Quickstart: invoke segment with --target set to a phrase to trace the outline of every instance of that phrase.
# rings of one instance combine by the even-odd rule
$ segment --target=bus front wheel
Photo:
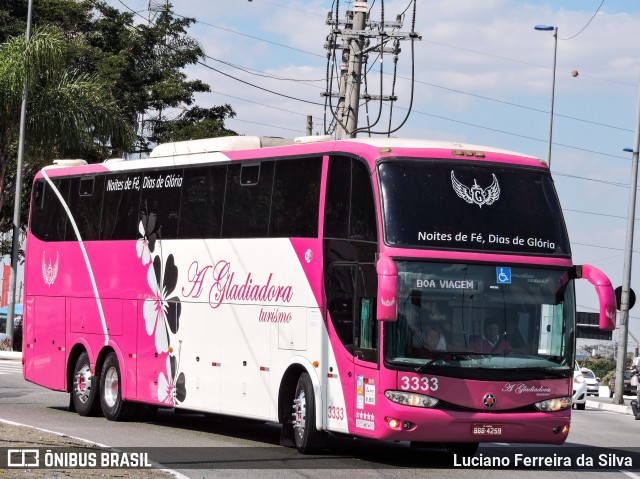
[[[88,354],[84,351],[78,358],[74,369],[72,397],[74,407],[80,416],[95,416],[100,414],[100,402],[98,397],[99,385],[100,380],[98,375],[92,377]]]
[[[326,439],[326,433],[319,431],[316,427],[316,420],[315,401],[312,381],[309,375],[305,372],[299,378],[293,400],[293,422],[294,442],[299,452],[305,454],[315,451],[323,447]]]
[[[135,413],[135,404],[127,402],[122,400],[121,379],[121,374],[118,361],[116,354],[112,352],[105,359],[100,377],[100,402],[104,416],[109,420],[116,421],[123,421],[132,418]]]

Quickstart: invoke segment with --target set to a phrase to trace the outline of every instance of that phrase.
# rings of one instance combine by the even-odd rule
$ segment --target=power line
[[[439,115],[431,114],[414,109],[413,112],[419,114],[448,121],[491,131],[498,133],[504,134],[538,142],[547,142],[549,139],[542,139],[503,130],[460,120],[453,119]],[[575,150],[619,159],[623,159],[629,161],[629,158],[598,151],[575,146],[554,142],[554,145],[563,147]],[[395,107],[403,110],[403,107],[397,106]]]
[[[466,95],[481,99],[519,108],[542,113],[549,114],[549,111],[541,109],[502,100],[464,91],[427,82],[419,80],[414,80],[418,83],[445,90],[460,94]],[[554,113],[554,117],[560,117],[576,121],[587,123],[598,126],[629,132],[634,132],[634,130],[621,127],[579,118],[561,114]],[[405,80],[410,80],[409,78],[398,75],[398,78]]]
[[[572,245],[577,245],[596,248],[603,249],[618,251],[623,251],[624,253],[625,249],[624,248],[608,247],[606,246],[589,244],[576,242],[571,242]],[[633,249],[633,253],[640,253],[640,251],[634,250]]]
[[[289,78],[278,76],[273,74],[269,74],[260,70],[252,69],[247,68],[249,67],[244,67],[204,54],[205,58],[210,59],[215,61],[232,67],[255,76],[263,77],[283,81],[290,81],[302,83],[321,82],[325,82],[327,79],[305,79]],[[317,88],[322,89],[324,88],[314,85],[309,85]]]
[[[604,213],[592,212],[580,210],[571,209],[567,208],[563,208],[563,211],[571,212],[576,213],[586,214],[598,216],[609,217],[617,219],[625,219],[626,221],[627,217],[626,216],[616,215],[606,214]],[[635,221],[639,221],[640,219],[636,217]]]
[[[230,78],[250,86],[282,97],[287,98],[309,104],[321,106],[325,106],[323,104],[306,100],[301,99],[284,94],[259,86],[238,78],[215,68],[202,62],[197,61],[197,63],[205,67]]]
[[[488,130],[503,134],[514,136],[533,141],[544,142],[545,140],[485,126],[462,121],[414,110],[415,113],[465,125]],[[202,62],[197,62],[201,65],[237,81],[272,94],[302,102],[319,106],[323,106],[322,104],[297,98],[284,94],[256,85],[214,68]],[[444,89],[461,94],[465,94],[490,101],[493,101],[509,105],[534,111],[545,112],[541,110],[496,99],[466,92],[417,80],[415,81],[431,86]],[[628,160],[628,158],[597,151],[564,144],[556,143],[556,145],[568,148],[609,157]],[[209,26],[270,43],[287,48],[291,48],[290,47],[239,32],[214,25],[200,20],[195,21]],[[564,173],[554,172],[554,175],[570,177],[623,187],[628,187],[628,185],[596,179],[581,177]],[[582,121],[596,125],[626,131],[632,131],[627,129],[567,116],[565,117],[577,121]],[[237,65],[205,55],[205,57],[231,66],[252,74],[255,74]],[[120,0],[118,0],[121,4],[134,13],[143,17],[134,11]],[[273,75],[263,74],[267,77],[285,80],[285,78],[279,78]],[[303,80],[295,79],[286,79],[286,80],[303,82]],[[185,18],[187,17],[174,12],[175,15]],[[313,54],[313,53],[301,50],[306,53]],[[517,60],[513,60],[523,63],[528,63]],[[483,53],[479,52],[471,50],[476,53]],[[397,108],[404,109],[401,107],[397,106]],[[399,77],[407,80],[407,78]]]
[[[418,80],[414,82],[420,83],[461,94],[463,94],[490,101],[496,102],[516,107],[544,113],[549,113],[543,110],[476,94]],[[264,42],[285,48],[296,50],[307,54],[324,58],[324,55],[300,49],[247,34],[196,19],[196,23],[198,23]],[[423,41],[447,47],[504,60],[547,69],[550,68],[545,66],[508,57],[501,56],[461,47],[431,40],[423,40]],[[634,132],[632,130],[621,127],[601,123],[560,114],[553,115],[573,120],[623,131]],[[581,76],[624,85],[629,86],[637,86],[632,84],[594,76],[581,72]],[[174,12],[175,15],[185,18],[191,18],[180,14]],[[556,69],[559,71],[570,73],[568,70]],[[411,79],[398,75],[398,77],[407,80]]]
[[[295,132],[300,133],[300,130],[293,129],[280,126],[266,124],[264,123],[256,122],[247,120],[243,120],[235,118],[234,117],[233,121],[237,121],[239,122],[253,124],[257,125],[270,127],[278,129],[286,130]]]
[[[272,2],[265,0],[258,0],[259,2],[268,4],[279,7],[283,9],[285,9],[299,12],[304,13],[308,15],[317,16],[317,17],[326,18],[326,15],[324,15],[316,13],[301,9],[295,8]],[[255,0],[250,0],[253,1]]]
[[[194,19],[196,23],[198,23],[231,33],[267,43],[278,46],[284,48],[296,51],[318,57],[325,58],[325,55],[312,52],[276,42],[268,40],[227,28],[205,22],[201,20]],[[173,12],[173,14],[179,17],[185,18],[189,18],[193,19],[193,17],[190,17],[179,14],[177,12]]]
[[[448,44],[431,40],[423,40],[426,42],[450,48],[473,53],[494,58],[503,60],[537,67],[539,68],[550,69],[550,67],[545,66],[522,60],[512,58],[479,51],[471,49]],[[580,76],[596,79],[602,81],[614,83],[635,88],[637,85],[630,83],[598,77],[587,73],[580,72]],[[555,70],[567,73],[572,73],[568,70],[557,68]]]
[[[568,38],[560,38],[560,40],[570,40],[576,37],[582,33],[590,24],[597,14],[600,9],[604,3],[605,0],[602,0],[602,1],[590,19],[583,28],[574,35]]]
[[[542,113],[550,113],[547,111],[535,108],[481,95],[423,81],[415,79],[415,82],[460,94],[466,95],[485,100],[503,104],[514,107]],[[194,20],[198,23],[239,35],[285,48],[291,49],[314,56],[323,57],[325,56],[305,50],[299,49],[251,35],[216,25],[200,20]],[[478,54],[546,69],[547,67],[533,63],[478,51],[455,46],[440,42],[425,40],[425,41],[443,46],[467,51]],[[554,116],[612,129],[629,132],[633,132],[633,130],[621,127],[579,118],[555,112]],[[635,86],[628,83],[596,77],[592,77],[597,79],[631,86]],[[241,67],[204,55],[208,58],[225,63],[235,68],[242,69]],[[412,79],[399,75],[397,77],[404,80],[410,81]],[[191,18],[180,14],[174,12],[175,15],[185,18]],[[581,73],[581,76],[590,77],[589,74]],[[306,81],[297,79],[289,79],[292,81]],[[305,80],[307,81],[320,81],[322,80]],[[284,78],[278,78],[274,76],[274,78],[285,80]]]
[[[593,178],[584,177],[576,175],[554,171],[553,174],[555,176],[559,176],[577,179],[591,181],[612,186],[627,188],[630,188],[630,185],[612,181]]]
[[[306,117],[308,115],[304,113],[294,111],[279,107],[268,105],[254,101],[239,97],[212,90],[211,93],[214,93],[220,95],[238,100],[243,101],[261,106],[267,108],[278,110],[285,112]],[[316,118],[313,119],[321,123],[323,121]]]

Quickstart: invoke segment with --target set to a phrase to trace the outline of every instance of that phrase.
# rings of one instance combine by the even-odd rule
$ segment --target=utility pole
[[[23,87],[19,133],[19,140],[16,171],[16,181],[14,201],[13,232],[11,258],[11,266],[9,290],[9,300],[7,316],[6,331],[9,341],[9,348],[13,351],[13,329],[15,302],[15,294],[17,278],[17,269],[18,255],[20,240],[20,228],[23,166],[24,148],[26,129],[26,115],[28,95],[27,86],[27,79],[25,76]],[[25,43],[28,48],[31,35],[32,0],[28,0],[27,23],[25,38]]]
[[[325,46],[329,52],[329,60],[336,51],[341,50],[340,61],[340,74],[338,80],[338,92],[326,91],[322,95],[326,97],[337,98],[337,105],[332,113],[337,124],[336,129],[336,139],[355,138],[358,131],[358,113],[361,96],[362,79],[366,73],[361,70],[370,52],[378,52],[381,56],[385,53],[391,53],[397,56],[400,51],[398,45],[400,40],[421,38],[415,33],[403,33],[398,31],[402,24],[402,16],[398,15],[394,21],[387,21],[373,22],[369,20],[367,0],[355,0],[353,10],[346,10],[345,19],[341,21],[330,12],[327,18],[327,24],[332,27],[332,31]],[[366,100],[395,101],[397,97],[390,95],[367,95]],[[374,45],[368,46],[371,38],[376,40]],[[385,46],[389,41],[393,41],[393,47]],[[341,37],[341,44],[336,41],[337,37]],[[386,28],[390,28],[394,31],[386,32]]]
[[[309,114],[306,118],[306,135],[308,136],[312,136],[313,134],[313,117],[310,115]]]
[[[354,132],[357,128],[361,80],[362,60],[362,53],[364,41],[364,36],[358,32],[364,32],[365,24],[365,19],[367,11],[367,1],[355,1],[352,28],[352,36],[349,42],[349,56],[348,67],[345,82],[345,91],[344,106],[342,120],[338,125],[338,139],[357,136]]]

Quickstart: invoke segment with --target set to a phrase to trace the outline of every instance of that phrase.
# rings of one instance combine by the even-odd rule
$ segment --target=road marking
[[[9,362],[0,362],[0,375],[3,374],[22,374],[22,365],[21,363]]]
[[[640,479],[640,476],[637,475],[629,471],[623,470],[619,471],[621,472],[629,477],[633,479]]]

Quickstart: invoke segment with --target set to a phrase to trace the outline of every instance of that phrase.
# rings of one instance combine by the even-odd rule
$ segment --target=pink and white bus
[[[609,280],[597,268],[573,265],[566,228],[549,169],[541,160],[503,150],[453,143],[383,138],[335,141],[320,138],[291,142],[253,137],[233,137],[159,145],[149,159],[85,165],[80,161],[61,161],[38,172],[33,187],[25,266],[24,375],[28,381],[70,394],[71,407],[81,415],[103,414],[109,420],[125,420],[157,406],[282,423],[282,441],[306,452],[321,446],[328,432],[367,438],[446,445],[450,450],[474,454],[479,442],[564,443],[569,432],[576,333],[574,280],[584,277],[595,286],[600,302],[600,328],[611,331],[615,325],[615,299]]]

